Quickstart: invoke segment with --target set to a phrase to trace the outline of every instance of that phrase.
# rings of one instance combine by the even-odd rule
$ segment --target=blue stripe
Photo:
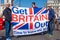
[[[41,10],[43,8],[34,8],[34,14],[35,14]]]
[[[28,23],[26,23],[26,24],[19,28],[18,30],[25,30],[29,29]]]
[[[12,22],[12,26],[14,26],[19,23]]]

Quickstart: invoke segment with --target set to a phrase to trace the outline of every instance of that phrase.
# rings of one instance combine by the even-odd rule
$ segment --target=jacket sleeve
[[[56,11],[52,10],[52,17],[54,20],[55,16],[55,12]]]

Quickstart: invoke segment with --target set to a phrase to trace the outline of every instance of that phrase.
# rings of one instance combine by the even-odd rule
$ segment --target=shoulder
[[[9,11],[11,12],[11,9],[9,7],[8,10]]]
[[[7,9],[4,9],[3,12],[6,12]]]

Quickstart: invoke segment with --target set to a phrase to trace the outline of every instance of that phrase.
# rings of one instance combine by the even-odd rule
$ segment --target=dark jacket
[[[3,16],[5,16],[5,21],[11,21],[12,20],[12,16],[11,9],[9,8],[5,8],[3,12]]]
[[[53,20],[55,17],[55,13],[53,9],[51,9],[53,8],[49,9],[49,17],[48,15],[49,20]]]

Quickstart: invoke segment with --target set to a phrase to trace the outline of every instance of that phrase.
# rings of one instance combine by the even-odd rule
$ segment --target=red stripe
[[[23,23],[19,25],[14,28],[14,30],[22,26],[24,23]]]
[[[33,22],[30,22],[29,24],[30,30],[33,29]],[[32,12],[32,8],[29,8],[29,15],[30,15],[34,14]]]
[[[32,8],[29,8],[29,15],[30,15],[34,14],[32,12]]]
[[[33,29],[33,22],[30,22],[30,29]]]

